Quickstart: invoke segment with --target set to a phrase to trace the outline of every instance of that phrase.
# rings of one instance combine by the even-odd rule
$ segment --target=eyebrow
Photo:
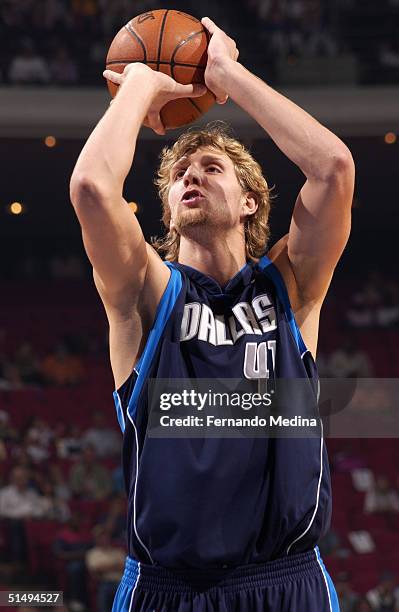
[[[201,158],[201,162],[204,163],[216,162],[221,164],[222,166],[225,160],[221,157],[217,156],[213,154],[206,154]],[[172,171],[184,165],[188,162],[188,157],[184,156],[174,164],[171,169]]]

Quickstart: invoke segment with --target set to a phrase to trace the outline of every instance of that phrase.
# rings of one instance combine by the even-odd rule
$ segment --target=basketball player
[[[313,385],[320,310],[336,265],[349,236],[354,177],[354,162],[345,144],[305,112],[238,64],[236,43],[206,17],[201,21],[211,34],[205,80],[220,104],[230,97],[262,126],[280,149],[307,177],[296,201],[288,234],[267,252],[269,191],[260,167],[240,143],[216,126],[183,134],[171,148],[163,151],[157,180],[167,228],[166,238],[155,246],[166,253],[166,263],[146,241],[137,220],[122,196],[124,181],[132,165],[138,133],[143,122],[159,134],[165,133],[158,111],[170,100],[204,93],[200,86],[181,85],[141,64],[127,65],[122,76],[107,70],[104,75],[120,86],[118,95],[89,138],[77,162],[71,181],[71,198],[82,228],[84,245],[94,269],[94,280],[106,310],[110,327],[110,355],[116,390],[114,394],[119,422],[124,433],[123,458],[128,500],[128,554],[125,572],[114,602],[113,611],[193,611],[318,612],[339,610],[337,597],[316,545],[329,526],[331,507],[329,468],[323,438],[283,439],[156,439],[147,435],[148,406],[147,395],[149,378],[300,378]]]

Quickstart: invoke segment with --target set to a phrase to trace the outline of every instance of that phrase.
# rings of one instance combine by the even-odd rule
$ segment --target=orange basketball
[[[181,84],[204,83],[204,73],[206,66],[209,35],[199,20],[192,16],[177,10],[160,9],[147,12],[137,16],[130,21],[117,33],[110,46],[106,60],[106,68],[121,74],[128,63],[137,62],[145,63],[154,70],[160,71],[172,77]],[[166,129],[180,127],[196,120],[215,103],[215,96],[208,90],[203,96],[193,98],[183,98],[168,102],[161,110],[161,119]],[[107,81],[109,91],[114,98],[116,94],[118,86]]]

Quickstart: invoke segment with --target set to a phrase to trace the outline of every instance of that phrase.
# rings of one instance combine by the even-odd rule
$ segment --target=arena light
[[[57,142],[56,138],[54,136],[50,135],[49,135],[44,138],[44,143],[48,148],[52,148],[56,146]]]
[[[24,207],[22,203],[16,201],[12,203],[11,203],[9,207],[9,210],[11,214],[15,215],[19,215],[23,213],[24,211]]]
[[[131,208],[134,213],[137,213],[138,211],[138,204],[136,202],[132,201],[128,203],[130,208]]]
[[[396,134],[393,132],[389,132],[385,134],[384,139],[385,143],[388,144],[393,144],[396,142],[397,138]]]

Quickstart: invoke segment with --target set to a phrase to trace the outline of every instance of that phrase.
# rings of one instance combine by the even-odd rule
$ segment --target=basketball
[[[204,83],[204,74],[206,66],[209,35],[199,20],[192,16],[176,10],[159,9],[140,14],[123,26],[111,43],[106,60],[106,68],[121,74],[128,63],[139,62],[144,63],[153,69],[167,74],[181,84]],[[165,128],[170,129],[184,126],[196,120],[215,103],[215,96],[209,90],[202,96],[193,98],[184,98],[170,101],[162,109],[160,115]],[[108,89],[113,98],[116,94],[119,86],[107,80]]]

